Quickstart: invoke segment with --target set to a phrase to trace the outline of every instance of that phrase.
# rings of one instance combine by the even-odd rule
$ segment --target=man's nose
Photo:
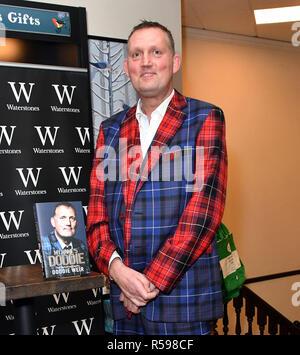
[[[145,53],[142,58],[142,65],[145,66],[150,66],[152,63],[151,55],[150,55],[147,53]]]

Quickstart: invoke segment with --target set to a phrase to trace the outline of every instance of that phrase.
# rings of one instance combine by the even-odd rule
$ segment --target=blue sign
[[[71,31],[70,16],[68,12],[63,12],[39,9],[18,7],[19,6],[0,5],[0,21],[1,27],[11,31],[26,32],[46,34],[52,35],[71,36]]]

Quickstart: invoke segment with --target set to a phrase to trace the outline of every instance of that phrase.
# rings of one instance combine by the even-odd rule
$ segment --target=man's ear
[[[126,59],[128,58],[124,59],[124,70],[127,76],[129,77],[128,64],[128,59]]]
[[[54,228],[55,227],[54,218],[55,217],[51,217],[50,222],[51,220],[51,224]]]
[[[179,54],[175,54],[173,57],[173,74],[174,74],[180,69],[181,63],[181,58]]]

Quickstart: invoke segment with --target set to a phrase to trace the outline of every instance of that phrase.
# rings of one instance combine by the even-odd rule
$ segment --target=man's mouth
[[[140,76],[143,78],[150,78],[154,76],[156,74],[153,72],[148,72],[144,73]]]

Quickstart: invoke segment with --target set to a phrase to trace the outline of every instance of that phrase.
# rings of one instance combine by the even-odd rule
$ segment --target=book
[[[38,243],[41,257],[43,273],[45,279],[51,279],[76,276],[90,274],[90,264],[87,243],[82,205],[81,201],[69,201],[67,202],[43,202],[34,204],[34,214]]]

